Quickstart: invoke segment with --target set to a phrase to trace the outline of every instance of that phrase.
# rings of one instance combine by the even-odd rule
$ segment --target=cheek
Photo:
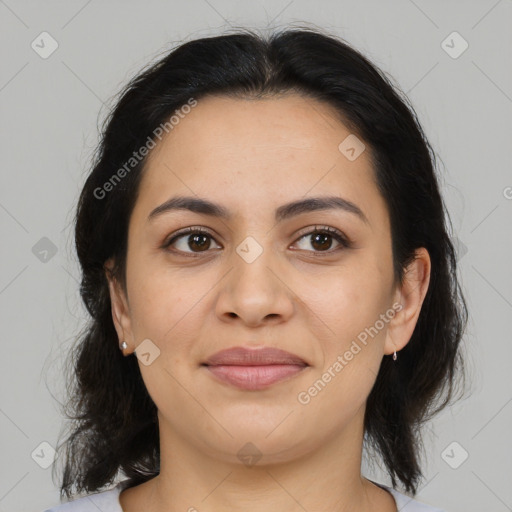
[[[159,283],[153,279],[147,277],[139,281],[133,280],[133,288],[130,298],[130,305],[133,328],[139,331],[137,334],[147,337],[160,339],[162,330],[165,326],[169,327],[173,322],[173,317],[177,309],[176,305],[181,303],[182,300],[178,293],[168,289],[163,282]]]
[[[131,317],[135,336],[140,340],[149,338],[164,351],[171,345],[174,351],[179,351],[179,344],[186,345],[199,331],[202,324],[198,316],[204,315],[204,305],[208,300],[208,292],[214,287],[216,280],[204,274],[194,276],[192,272],[185,272],[178,270],[170,272],[168,268],[153,265],[152,269],[132,275],[132,288],[129,292]]]
[[[338,273],[338,277],[332,277],[323,283],[322,291],[317,287],[317,293],[309,299],[311,307],[327,327],[324,348],[326,361],[335,360],[337,356],[350,349],[354,342],[360,346],[361,350],[354,359],[364,360],[364,354],[369,352],[368,348],[373,347],[377,352],[379,348],[379,340],[384,339],[385,329],[379,320],[389,307],[389,292],[386,280],[376,264],[363,264],[357,271],[351,266]]]
[[[385,338],[387,324],[381,320],[381,316],[388,309],[383,288],[376,288],[376,279],[360,278],[329,288],[329,298],[319,315],[328,327],[325,331],[326,336],[319,340],[323,359],[311,381],[311,392],[317,394],[316,405],[322,412],[327,428],[336,428],[340,420],[339,411],[343,411],[347,421],[362,405],[373,387],[382,359],[382,348]]]
[[[373,309],[379,298],[379,290],[381,281],[378,277],[378,270],[370,262],[365,263],[361,257],[357,262],[357,256],[338,269],[329,270],[321,279],[312,280],[308,279],[304,284],[303,292],[309,295],[311,301],[317,304],[331,317],[339,321],[355,320],[363,316],[368,309]]]

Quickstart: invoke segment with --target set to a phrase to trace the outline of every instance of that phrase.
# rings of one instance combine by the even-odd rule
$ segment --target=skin
[[[244,510],[249,512],[288,511],[396,511],[393,496],[360,475],[365,405],[383,357],[403,348],[412,336],[429,283],[430,261],[427,250],[419,249],[402,286],[394,282],[389,218],[385,202],[377,190],[367,148],[355,161],[349,161],[337,147],[351,133],[327,104],[293,94],[254,101],[211,96],[200,101],[151,152],[129,225],[126,282],[126,291],[108,274],[114,324],[120,340],[129,343],[123,354],[129,357],[143,340],[149,339],[161,352],[148,366],[138,361],[143,380],[159,412],[161,471],[156,478],[120,493],[123,511],[199,511]],[[273,346],[297,354],[310,364],[303,372],[260,391],[245,391],[216,380],[200,363],[219,350],[234,346]],[[313,385],[361,333],[397,303],[403,306],[342,370],[306,405],[298,402],[298,394]],[[369,221],[365,223],[354,214],[338,209],[308,212],[276,223],[274,209],[291,201],[334,194],[357,204]],[[154,208],[176,195],[197,196],[221,204],[234,215],[229,221],[189,211],[169,211],[148,222],[147,217]],[[335,227],[353,242],[349,249],[329,237],[324,248],[310,234],[316,227]],[[196,243],[187,233],[166,249],[161,247],[177,230],[191,226],[207,228],[211,236]],[[235,250],[247,236],[252,236],[264,251],[249,264]],[[247,442],[254,443],[262,457],[256,464],[248,465],[236,455]]]

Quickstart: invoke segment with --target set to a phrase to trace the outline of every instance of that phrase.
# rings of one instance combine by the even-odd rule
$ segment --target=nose
[[[239,321],[250,327],[254,327],[285,322],[294,314],[294,292],[286,281],[286,275],[284,271],[284,261],[279,261],[270,248],[264,248],[263,252],[253,260],[245,257],[243,252],[234,252],[230,259],[231,269],[219,285],[220,289],[216,305],[216,314],[222,321],[229,322]]]

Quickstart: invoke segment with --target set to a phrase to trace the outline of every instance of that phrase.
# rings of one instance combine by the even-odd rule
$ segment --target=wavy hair
[[[154,130],[190,100],[213,95],[248,99],[294,92],[330,104],[348,128],[367,144],[379,190],[386,203],[390,218],[395,282],[403,282],[404,269],[413,260],[415,249],[425,246],[431,258],[430,282],[414,332],[395,363],[385,355],[367,402],[364,423],[365,443],[381,455],[394,487],[399,479],[407,491],[416,494],[421,472],[419,451],[422,446],[420,426],[451,402],[458,375],[464,376],[460,344],[469,315],[457,276],[457,257],[448,229],[449,216],[441,196],[436,169],[436,156],[424,134],[414,109],[406,97],[374,64],[340,38],[309,27],[276,31],[265,37],[250,29],[188,41],[169,51],[155,63],[147,66],[126,85],[104,122],[91,169],[79,197],[75,219],[75,245],[81,269],[80,295],[91,318],[69,355],[71,368],[65,414],[73,422],[57,452],[65,451],[60,493],[70,498],[74,491],[90,493],[112,483],[120,471],[127,477],[129,488],[159,475],[160,463],[157,409],[145,387],[136,358],[122,355],[113,323],[105,262],[113,256],[115,263],[113,274],[126,292],[125,269],[129,220],[137,197],[146,157],[137,162],[115,187],[99,199],[98,190],[152,137]]]

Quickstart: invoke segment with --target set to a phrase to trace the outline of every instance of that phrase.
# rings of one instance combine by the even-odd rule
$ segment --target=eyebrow
[[[350,201],[336,196],[328,196],[324,197],[316,197],[299,200],[288,203],[277,208],[275,212],[275,221],[279,222],[301,214],[316,211],[329,210],[333,209],[338,210],[342,210],[355,215],[365,223],[369,225],[369,221],[363,212],[357,205]],[[164,213],[177,210],[187,210],[192,212],[220,218],[226,220],[232,219],[232,215],[225,207],[202,198],[182,196],[178,196],[170,199],[155,208],[149,215],[147,220],[150,221]]]

